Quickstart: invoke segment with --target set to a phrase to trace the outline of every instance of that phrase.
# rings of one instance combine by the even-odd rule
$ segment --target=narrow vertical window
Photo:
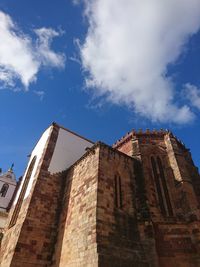
[[[117,176],[115,176],[115,207],[118,207],[118,185]]]
[[[36,155],[32,160],[30,164],[25,178],[22,186],[21,191],[19,196],[15,207],[13,212],[9,227],[11,227],[16,223],[17,219],[18,216],[20,211],[27,188],[27,187],[29,183],[32,172],[35,164],[36,159]]]
[[[5,197],[7,193],[9,186],[6,182],[5,185],[4,183],[1,189],[0,194],[1,197]]]
[[[118,180],[119,194],[119,207],[122,208],[122,191],[121,182],[121,178],[122,177],[118,176]]]
[[[160,177],[160,178],[162,185],[165,197],[167,208],[169,216],[173,216],[173,212],[171,203],[168,190],[165,176],[164,171],[161,160],[158,156],[157,159],[157,161],[159,169]]]
[[[122,208],[122,194],[121,181],[121,177],[119,175],[115,175],[115,206],[118,208]]]
[[[161,212],[165,217],[166,215],[166,211],[163,199],[161,187],[159,179],[159,175],[157,171],[155,158],[151,157],[151,161],[153,172],[154,177],[155,181],[156,187],[158,198],[159,204],[161,211]]]

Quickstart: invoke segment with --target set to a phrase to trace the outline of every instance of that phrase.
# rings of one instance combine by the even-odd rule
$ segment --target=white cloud
[[[45,93],[44,91],[38,91],[34,90],[33,93],[39,97],[40,101],[42,101],[44,97]]]
[[[64,67],[64,55],[55,53],[55,52],[50,49],[50,47],[53,38],[58,36],[61,34],[52,29],[42,28],[40,29],[36,29],[35,32],[38,35],[39,39],[36,46],[37,47],[37,51],[39,58],[37,59],[42,61],[40,62],[44,65],[56,67]]]
[[[37,79],[37,75],[42,65],[45,66],[57,67],[58,68],[63,67],[65,59],[63,55],[52,51],[50,47],[52,39],[57,36],[59,36],[59,33],[52,29],[43,28],[35,30],[36,34],[37,34],[39,39],[35,42],[31,38],[31,37],[22,33],[16,24],[15,24],[10,16],[1,11],[0,12],[0,76],[0,80],[1,84],[6,87],[13,87],[16,85],[16,81],[20,80],[26,89],[28,89],[29,84]]]
[[[15,72],[14,74],[11,70],[9,71],[10,70],[6,70],[6,68],[0,66],[0,82],[4,84],[6,84],[10,87],[13,87],[14,85],[12,77],[15,76]]]
[[[199,88],[196,86],[189,83],[187,83],[186,85],[185,83],[184,93],[185,97],[189,100],[192,106],[195,107],[200,110],[200,88]]]
[[[87,87],[93,87],[96,93],[109,95],[109,100],[118,104],[125,104],[132,108],[138,113],[154,121],[182,123],[188,122],[192,120],[194,116],[189,107],[185,106],[180,107],[175,101],[175,86],[171,78],[167,76],[167,68],[169,64],[174,64],[184,50],[185,46],[190,36],[198,31],[200,27],[200,0],[162,0],[117,0],[85,0],[85,11],[89,24],[89,28],[85,41],[80,48],[82,63],[84,68],[88,73],[86,80]]]

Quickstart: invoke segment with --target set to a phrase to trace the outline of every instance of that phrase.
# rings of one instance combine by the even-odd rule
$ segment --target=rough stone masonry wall
[[[187,224],[187,223],[174,222],[172,223],[157,223],[153,225],[155,233],[156,244],[159,261],[159,267],[199,267],[200,265],[199,243],[200,231],[199,233],[200,226],[199,222],[191,223]]]
[[[163,136],[158,135],[150,136],[147,135],[143,136],[142,135],[138,137],[138,139],[141,156],[141,164],[142,166],[145,186],[147,199],[151,217],[153,221],[162,221],[163,217],[161,213],[161,210],[159,206],[157,190],[156,189],[156,185],[152,169],[151,162],[151,157],[155,157],[155,161],[158,155],[164,164],[167,160],[167,154],[164,148],[163,149],[164,143],[163,145],[164,141],[162,137]],[[174,186],[173,183],[173,177],[171,177],[167,182],[168,187],[170,187]],[[169,192],[170,198],[172,197],[170,193]],[[169,171],[171,170],[166,170]]]
[[[7,229],[1,245],[0,260],[0,267],[46,267],[51,260],[52,249],[55,241],[54,237],[59,199],[61,184],[60,176],[58,175],[51,176],[47,171],[57,137],[58,129],[54,128],[45,149],[44,156],[42,157],[35,175],[31,191],[26,199],[24,199],[16,222],[12,227]],[[12,207],[9,217],[11,217],[15,207]]]
[[[127,156],[104,145],[102,145],[100,149],[100,155],[99,176],[98,189],[97,212],[97,237],[99,260],[99,267],[116,267],[145,266],[157,266],[148,264],[148,257],[145,253],[143,244],[141,243],[136,214],[135,188],[134,159]],[[122,202],[122,207],[120,208],[115,206],[115,175],[120,176],[121,178]]]
[[[199,185],[199,177],[188,150],[175,138],[169,134],[156,133],[158,134],[138,134],[136,142],[139,144],[140,155],[145,183],[146,193],[148,200],[148,204],[150,212],[150,219],[146,226],[141,220],[139,226],[141,238],[145,241],[147,235],[151,235],[155,239],[157,254],[159,262],[159,267],[189,267],[200,266],[199,258],[200,256],[199,240],[200,234],[199,209],[194,191],[194,186]],[[158,198],[150,160],[151,156],[160,157],[162,161],[167,184],[174,215],[171,217],[166,217],[161,214],[158,202]],[[130,151],[131,151],[130,146],[133,150],[132,155],[134,155],[133,141],[129,138],[128,142],[121,141],[122,145],[118,148],[125,153],[131,154]],[[196,194],[199,195],[198,190],[196,188]],[[194,179],[196,183],[193,184]]]
[[[96,217],[97,195],[98,168],[99,162],[99,147],[94,147],[89,151],[73,166],[69,170],[66,177],[66,182],[61,214],[58,231],[58,237],[56,245],[56,249],[52,266],[55,267],[98,267],[98,261],[96,237]]]
[[[200,219],[199,212],[198,201],[198,190],[194,187],[198,184],[193,183],[193,179],[194,177],[197,181],[200,180],[200,176],[193,176],[195,167],[190,157],[189,152],[184,148],[172,137],[166,136],[165,138],[165,142],[167,150],[169,161],[173,171],[175,184],[173,187],[176,192],[173,193],[177,196],[175,203],[175,208],[178,210],[179,214],[189,220],[194,216]],[[197,194],[195,194],[195,190],[196,192]]]
[[[62,193],[62,189],[63,179],[62,174],[49,175],[48,173],[43,170],[38,178],[37,182],[37,186],[34,191],[34,195],[31,200],[26,218],[23,224],[19,239],[18,240],[11,266],[14,267],[44,267],[48,266],[51,262],[55,244],[58,224],[60,200]]]
[[[177,148],[173,147],[179,157],[178,158],[176,165],[171,164],[172,160],[175,160],[175,154],[172,155],[166,147],[166,140],[164,136],[158,135],[153,136],[150,138],[141,135],[138,140],[140,144],[141,160],[144,175],[150,213],[151,219],[150,217],[149,228],[151,229],[156,245],[157,254],[159,262],[159,267],[189,267],[200,266],[199,257],[199,233],[200,227],[198,219],[198,216],[193,216],[198,214],[198,207],[192,184],[187,182],[190,178],[186,169],[187,163],[185,156],[186,150],[175,141]],[[154,178],[151,165],[151,157],[153,155],[155,159],[158,155],[162,161],[165,176],[172,207],[173,211],[173,216],[163,216],[160,212]],[[180,179],[186,180],[186,181],[177,185],[175,174],[176,172],[180,172]],[[140,229],[141,237],[148,228],[143,226]],[[184,171],[185,176],[181,175]],[[192,168],[192,161],[190,165]]]

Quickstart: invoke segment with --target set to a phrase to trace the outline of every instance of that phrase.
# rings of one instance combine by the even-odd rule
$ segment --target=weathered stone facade
[[[200,178],[197,169],[194,165],[189,151],[172,133],[160,130],[152,132],[148,131],[144,132],[140,131],[136,132],[133,131],[119,141],[113,147],[137,159],[141,169],[140,173],[142,184],[136,177],[136,182],[138,189],[136,200],[138,203],[138,222],[141,228],[140,234],[142,237],[142,231],[148,232],[148,228],[155,242],[157,258],[158,258],[158,266],[165,267],[172,266],[200,266],[199,252],[199,232],[200,228],[199,219],[199,195],[200,191],[199,182]],[[145,224],[149,226],[145,230]]]
[[[54,152],[58,136],[59,126],[54,124],[37,168],[29,195],[21,201],[19,212],[14,220],[13,215],[20,200],[12,207],[8,226],[1,244],[0,267],[94,267],[127,267],[131,266],[146,267],[193,267],[200,266],[200,215],[199,211],[200,187],[200,178],[197,170],[192,161],[190,153],[181,142],[170,133],[163,131],[131,132],[111,147],[99,142],[88,148],[85,154],[66,170],[61,172],[52,174],[48,169]],[[24,197],[22,187],[20,195]]]

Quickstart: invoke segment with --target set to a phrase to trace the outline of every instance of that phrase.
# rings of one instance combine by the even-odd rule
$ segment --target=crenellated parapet
[[[173,134],[170,130],[166,129],[165,130],[161,128],[162,129],[157,130],[155,129],[151,130],[147,128],[146,130],[140,129],[137,130],[133,129],[129,132],[128,132],[114,143],[113,146],[114,148],[118,148],[122,146],[124,144],[128,142],[133,139],[142,138],[153,138],[151,139],[158,138],[164,138],[164,136],[168,136],[173,139],[176,140],[177,144],[181,146],[185,149],[188,150],[185,146],[185,145],[178,137]]]
[[[115,142],[113,145],[114,148],[117,148],[121,146],[126,143],[132,139],[143,138],[161,138],[165,135],[170,133],[170,134],[172,133],[167,130],[159,129],[161,130],[155,130],[155,129],[151,131],[150,129],[146,129],[144,132],[142,129],[137,130],[133,129],[124,136]]]

